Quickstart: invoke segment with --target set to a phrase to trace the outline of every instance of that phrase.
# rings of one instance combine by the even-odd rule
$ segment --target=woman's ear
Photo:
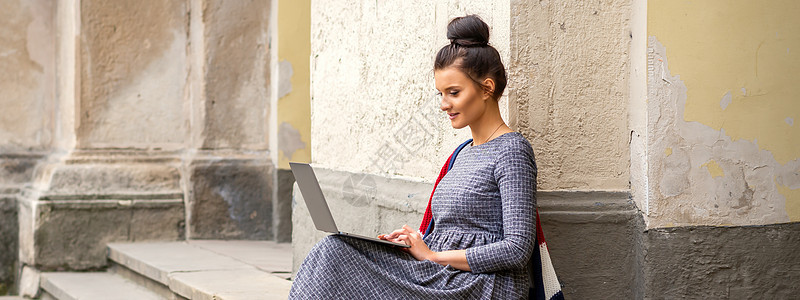
[[[495,83],[493,79],[488,77],[482,82],[482,86],[484,91],[484,96],[486,96],[489,98],[493,98],[494,90],[495,92]]]

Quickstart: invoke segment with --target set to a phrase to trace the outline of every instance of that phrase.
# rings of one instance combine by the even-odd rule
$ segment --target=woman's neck
[[[505,123],[499,113],[499,109],[494,110],[487,110],[483,117],[470,124],[470,129],[472,133],[473,141],[473,146],[477,146],[501,135],[512,131]]]

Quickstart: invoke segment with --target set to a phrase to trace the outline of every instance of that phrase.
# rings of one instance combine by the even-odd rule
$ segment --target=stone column
[[[22,264],[41,270],[92,269],[106,266],[105,244],[112,241],[175,240],[185,237],[185,219],[183,193],[180,180],[181,153],[188,125],[184,113],[187,82],[187,39],[188,7],[181,2],[165,1],[123,1],[113,2],[84,0],[80,1],[60,1],[48,20],[57,22],[57,55],[57,79],[56,98],[47,101],[56,105],[53,114],[43,119],[55,121],[52,150],[33,174],[33,183],[23,190],[19,207],[20,229],[20,259]]]
[[[190,111],[190,130],[185,163],[188,215],[188,237],[196,239],[274,239],[272,194],[275,167],[269,151],[270,77],[270,43],[269,39],[270,1],[246,1],[192,0],[191,4],[190,39],[190,99],[187,104]]]
[[[0,295],[4,295],[13,290],[15,279],[19,271],[18,262],[18,212],[17,201],[19,191],[31,178],[38,161],[42,159],[53,141],[54,123],[51,117],[54,112],[55,80],[54,46],[51,41],[55,38],[53,19],[55,10],[55,2],[44,0],[27,1],[21,0],[3,1],[0,11],[0,81]]]

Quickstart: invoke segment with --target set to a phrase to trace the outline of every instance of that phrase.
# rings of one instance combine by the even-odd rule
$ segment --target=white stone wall
[[[478,14],[491,27],[490,43],[498,49],[507,67],[509,59],[509,13],[510,5],[509,1],[374,1],[312,1],[311,28],[312,163],[343,171],[410,176],[433,180],[438,174],[438,170],[456,146],[472,136],[468,128],[454,130],[440,107],[440,98],[435,96],[433,61],[438,50],[449,43],[446,37],[446,26],[450,19],[472,13]],[[507,119],[507,101],[505,95],[500,103],[503,116]]]

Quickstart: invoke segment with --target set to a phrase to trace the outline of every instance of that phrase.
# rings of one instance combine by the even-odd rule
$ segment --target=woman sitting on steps
[[[441,48],[435,59],[434,74],[436,88],[442,95],[440,109],[447,114],[453,128],[458,129],[469,126],[473,140],[461,147],[450,168],[437,184],[431,198],[430,208],[419,232],[407,225],[380,238],[412,246],[403,249],[341,236],[328,236],[315,245],[301,265],[290,293],[290,299],[358,299],[369,298],[412,299],[524,299],[529,298],[531,258],[536,249],[536,182],[537,170],[531,145],[520,133],[512,131],[501,118],[498,101],[506,86],[506,73],[497,50],[489,44],[489,28],[478,16],[470,15],[453,19],[448,25],[447,36],[451,43]]]

